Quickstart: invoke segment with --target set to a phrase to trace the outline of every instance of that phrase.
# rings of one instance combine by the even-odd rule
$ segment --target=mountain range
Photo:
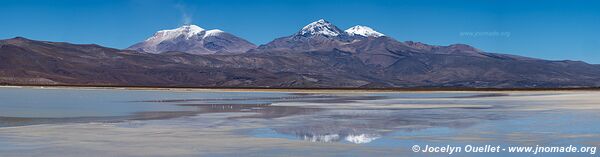
[[[325,20],[321,19],[307,25],[294,34],[276,39],[268,43],[258,46],[232,34],[217,29],[209,30],[193,25],[186,25],[176,29],[159,31],[149,38],[126,49],[114,49],[91,44],[74,44],[59,42],[36,41],[20,37],[0,41],[0,84],[17,85],[78,85],[101,86],[148,86],[171,87],[253,87],[276,88],[543,88],[600,87],[600,66],[578,61],[554,61],[504,54],[486,52],[465,44],[456,44],[445,46],[440,46],[410,41],[401,42],[365,26],[359,25],[343,30]]]

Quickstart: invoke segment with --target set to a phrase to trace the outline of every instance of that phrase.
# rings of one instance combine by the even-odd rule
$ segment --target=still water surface
[[[98,156],[240,156],[356,156],[448,156],[443,153],[416,153],[411,151],[412,145],[453,146],[476,145],[530,146],[541,145],[557,145],[598,146],[600,139],[600,125],[596,125],[600,114],[600,92],[590,91],[554,92],[310,92],[237,92],[210,90],[177,91],[153,90],[75,89],[4,88],[0,89],[0,156],[27,156],[43,154],[47,156],[75,156],[79,153],[94,153]],[[458,156],[531,156],[527,153],[463,153]],[[566,154],[562,153],[550,153],[543,156],[590,155],[585,153]]]

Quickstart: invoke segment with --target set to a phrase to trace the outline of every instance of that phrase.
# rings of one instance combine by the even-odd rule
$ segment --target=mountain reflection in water
[[[292,96],[225,99],[190,99],[168,100],[147,100],[147,102],[174,103],[179,106],[197,107],[197,114],[216,113],[255,113],[249,115],[245,114],[229,118],[233,119],[241,119],[252,118],[269,119],[270,133],[262,133],[267,137],[278,137],[282,135],[290,135],[294,138],[312,142],[345,142],[359,144],[369,143],[397,130],[412,131],[433,127],[465,128],[484,120],[495,120],[507,118],[511,114],[499,114],[492,112],[497,106],[451,106],[440,108],[435,107],[431,108],[428,105],[441,103],[433,101],[422,101],[418,99],[428,99],[432,100],[448,98],[460,99],[464,98],[495,97],[508,96],[504,94],[489,93],[479,94],[460,93],[456,94],[407,95],[398,94],[343,94],[339,95],[331,94],[292,94]],[[400,107],[376,108],[367,103],[362,107],[343,107],[348,104],[369,102],[375,100],[379,101],[386,100],[383,104],[376,103],[377,106],[384,106],[388,104],[401,104],[406,103],[417,104],[422,103],[422,108],[404,108]],[[282,103],[297,103],[301,105],[278,105]],[[341,108],[323,108],[323,106],[337,106]],[[302,106],[307,103],[316,105]]]
[[[137,112],[130,115],[97,117],[60,117],[52,118],[24,117],[20,118],[8,117],[0,118],[0,125],[8,126],[53,123],[117,122],[129,120],[141,120],[164,119],[214,113],[230,113],[235,114],[227,119],[265,119],[264,123],[272,132],[265,134],[265,137],[277,137],[284,135],[312,142],[343,142],[359,144],[364,144],[372,142],[398,130],[411,131],[433,127],[465,128],[484,120],[494,120],[507,118],[511,114],[498,114],[493,110],[501,106],[469,106],[459,105],[454,107],[445,100],[435,101],[439,99],[460,99],[508,96],[507,94],[489,93],[429,93],[425,94],[413,93],[302,93],[272,94],[234,93],[239,96],[229,96],[224,93],[222,97],[216,96],[188,97],[176,99],[136,100],[118,103],[131,103],[176,106],[183,107],[181,111],[151,111]],[[412,105],[419,108],[405,108]],[[442,108],[434,106],[445,106]]]

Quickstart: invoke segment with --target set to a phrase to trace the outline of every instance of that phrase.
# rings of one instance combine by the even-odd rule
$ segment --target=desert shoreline
[[[39,88],[62,89],[102,89],[125,90],[140,90],[163,91],[188,91],[192,92],[197,91],[233,92],[282,92],[305,93],[341,93],[339,92],[348,93],[360,92],[373,93],[406,92],[497,92],[501,91],[510,92],[517,92],[521,91],[525,92],[544,91],[600,91],[600,87],[580,87],[558,88],[448,88],[444,87],[426,88],[427,87],[419,88],[340,88],[282,88],[260,87],[191,87],[169,86],[124,86],[102,85],[0,85],[0,88]]]

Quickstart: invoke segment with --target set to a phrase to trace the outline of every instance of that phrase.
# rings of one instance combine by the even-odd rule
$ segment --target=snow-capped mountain
[[[311,36],[320,36],[333,37],[341,35],[344,35],[344,32],[334,25],[327,21],[323,19],[319,20],[311,23],[303,27],[300,31],[295,34],[295,36],[302,36],[306,37]]]
[[[241,38],[217,29],[207,30],[195,25],[185,25],[175,29],[158,31],[151,37],[144,41],[131,46],[126,49],[150,53],[160,53],[170,51],[178,51],[193,54],[230,54],[243,53],[256,47],[255,45]]]
[[[333,48],[352,42],[356,37],[352,37],[347,33],[331,23],[323,19],[320,19],[305,26],[297,32],[289,36],[279,38],[272,41],[259,47],[260,50],[264,50],[287,51],[299,51],[329,49]]]
[[[378,37],[385,36],[385,35],[376,31],[371,28],[366,26],[357,25],[345,30],[345,34],[346,33],[351,36],[356,36],[373,37]]]

